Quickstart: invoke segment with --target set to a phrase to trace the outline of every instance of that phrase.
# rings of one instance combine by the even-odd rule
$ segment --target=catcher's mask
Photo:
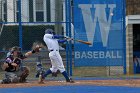
[[[17,46],[15,46],[11,48],[11,53],[14,54],[12,53],[16,51],[18,54],[19,56],[21,53],[21,48]]]
[[[51,29],[46,29],[45,32],[45,34],[51,34],[55,35],[55,32]]]

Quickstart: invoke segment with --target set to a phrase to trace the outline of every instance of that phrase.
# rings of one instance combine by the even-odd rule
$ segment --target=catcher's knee
[[[28,67],[23,67],[23,73],[29,74],[30,70]]]

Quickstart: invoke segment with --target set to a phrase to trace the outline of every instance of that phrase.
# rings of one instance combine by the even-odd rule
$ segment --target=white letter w
[[[106,10],[104,10],[108,7],[107,6],[106,4],[95,4],[94,6],[95,10],[95,14],[93,20],[92,17],[91,11],[92,7],[92,4],[79,4],[79,8],[81,8],[82,13],[83,17],[84,25],[85,23],[85,28],[87,36],[88,41],[92,42],[93,44],[95,32],[97,22],[98,20],[101,34],[101,39],[103,43],[103,46],[106,47],[107,45],[108,37],[111,23],[112,17],[113,16],[109,14],[109,16],[108,21],[106,15]],[[113,13],[113,9],[117,6],[114,4],[110,4],[109,3],[108,8],[110,8],[110,13]]]

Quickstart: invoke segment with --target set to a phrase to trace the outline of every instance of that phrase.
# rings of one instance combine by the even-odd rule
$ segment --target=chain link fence
[[[44,68],[48,69],[51,65],[49,60],[47,48],[43,40],[43,37],[45,33],[44,31],[48,28],[55,30],[56,34],[62,35],[66,35],[66,24],[69,22],[66,22],[66,0],[0,0],[0,62],[2,63],[6,57],[7,54],[11,47],[16,46],[20,46],[22,49],[23,54],[29,51],[33,49],[31,48],[37,44],[44,46],[41,51],[40,54],[35,54],[24,60],[23,61],[23,65],[28,66],[29,66],[30,70],[30,78],[34,78],[35,77],[36,69],[36,62],[41,61],[44,66]],[[66,64],[66,52],[64,51],[66,47],[66,44],[60,44],[60,50],[62,50],[62,57],[64,57],[64,64]],[[1,68],[0,72],[2,73],[1,76],[4,73]]]
[[[56,31],[56,34],[70,36],[70,30],[73,38],[74,36],[73,34],[75,30],[73,23],[75,15],[74,13],[75,3],[74,5],[74,0],[0,0],[0,61],[2,62],[6,56],[6,54],[9,50],[10,48],[14,46],[18,46],[22,47],[23,54],[24,53],[28,51],[33,49],[31,48],[36,44],[40,44],[44,46],[43,50],[38,54],[33,55],[25,60],[23,60],[23,65],[29,66],[30,68],[30,78],[34,78],[34,76],[36,72],[36,62],[40,61],[42,62],[44,67],[47,69],[51,66],[50,61],[48,55],[47,47],[45,45],[43,40],[44,30],[48,28],[51,28]],[[74,58],[75,56],[74,43],[76,42],[72,42],[72,44],[60,44],[61,51],[60,52],[62,56],[67,72],[75,77],[94,77],[119,76],[124,75],[124,70],[123,66],[83,66],[81,67],[75,66],[75,62]],[[85,34],[82,35],[81,38],[85,38]],[[71,12],[69,16],[67,12]],[[81,47],[80,43],[77,47]],[[1,70],[0,72],[3,73]]]

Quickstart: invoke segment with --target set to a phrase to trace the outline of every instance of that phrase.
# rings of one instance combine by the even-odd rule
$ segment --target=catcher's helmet
[[[46,29],[45,32],[45,34],[53,34],[54,36],[55,32],[51,29]]]
[[[15,46],[11,48],[11,50],[12,52],[17,51],[21,51],[21,48],[17,46]]]
[[[18,52],[18,55],[22,54],[21,53],[21,48],[17,46],[15,46],[11,48],[11,53],[12,55],[15,51]]]
[[[10,52],[8,53],[11,53],[7,56],[12,56],[15,51],[18,53],[18,57],[20,57],[22,53],[21,52],[21,48],[17,46],[13,46],[15,47],[12,47]]]

